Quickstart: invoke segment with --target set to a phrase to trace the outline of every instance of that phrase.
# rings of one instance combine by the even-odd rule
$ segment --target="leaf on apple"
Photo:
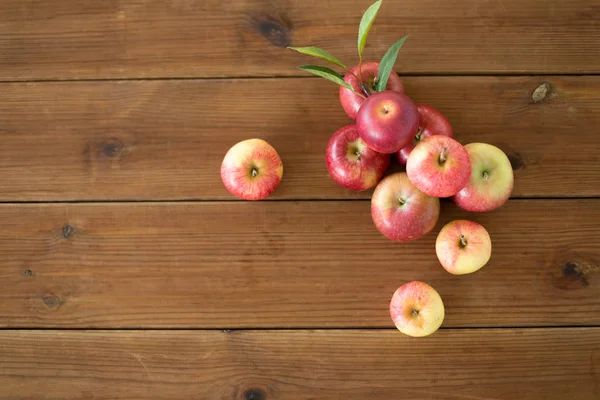
[[[322,49],[312,46],[307,47],[289,47],[287,48],[296,51],[300,53],[312,56],[332,63],[345,69],[347,69],[345,65],[338,59],[334,56],[328,52]]]
[[[382,59],[379,66],[378,72],[378,76],[376,85],[375,90],[378,92],[384,91],[387,85],[388,80],[391,72],[396,61],[399,50],[402,46],[408,37],[409,36],[404,36],[404,37],[392,45],[388,50]]]
[[[382,0],[379,0],[374,3],[367,9],[363,15],[359,26],[358,43],[358,53],[360,58],[362,59],[363,52],[365,47],[370,30],[376,17],[382,2]]]
[[[304,66],[299,66],[298,68],[329,80],[354,92],[354,90],[351,85],[344,81],[341,75],[335,71],[329,68],[321,66],[311,65],[306,65]]]

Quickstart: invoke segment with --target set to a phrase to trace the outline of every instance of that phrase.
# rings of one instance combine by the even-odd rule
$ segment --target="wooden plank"
[[[414,243],[401,244],[387,240],[373,226],[368,201],[346,202],[179,203],[0,205],[0,279],[4,286],[0,294],[0,324],[4,327],[250,328],[259,327],[393,327],[387,309],[393,291],[406,281],[419,280],[431,283],[442,295],[447,309],[445,327],[600,325],[600,200],[511,200],[504,208],[481,216],[464,212],[445,202],[441,220],[433,233]],[[470,218],[487,226],[493,241],[493,254],[489,265],[475,274],[459,277],[448,274],[438,263],[434,249],[435,236],[444,222],[459,218]]]
[[[159,0],[107,0],[90,2],[71,0],[3,0],[0,12],[0,80],[172,77],[290,76],[299,74],[295,67],[309,60],[284,49],[289,45],[301,46],[316,45],[328,49],[350,64],[356,62],[356,37],[361,14],[371,2],[363,0],[341,0],[324,3],[318,0],[279,0],[265,1],[175,0],[167,2]],[[437,0],[388,0],[375,24],[367,50],[367,57],[378,61],[390,45],[405,34],[411,35],[396,66],[404,73],[600,73],[600,37],[598,33],[599,0],[508,0],[486,3],[476,0],[441,1]]]
[[[410,339],[393,330],[325,331],[89,331],[0,331],[0,399],[50,398],[55,399],[169,399],[238,400],[368,399],[429,400],[433,399],[560,400],[571,398],[579,400],[596,400],[600,394],[600,328],[549,329],[443,330],[426,339]]]
[[[335,86],[318,79],[263,79],[259,80],[177,81],[151,81],[1,84],[0,106],[2,143],[0,149],[0,201],[210,199],[232,199],[221,183],[218,171],[224,154],[236,142],[251,137],[263,137],[278,149],[285,166],[283,183],[272,198],[281,199],[325,199],[370,198],[370,193],[354,193],[337,186],[327,174],[324,157],[327,142],[334,131],[350,122],[342,111]],[[432,105],[447,114],[461,142],[483,141],[498,145],[507,152],[516,169],[515,197],[600,196],[600,164],[598,160],[600,137],[596,134],[597,116],[600,112],[597,94],[600,90],[600,77],[551,77],[413,77],[405,79],[407,91],[417,101]],[[531,94],[544,81],[553,87],[545,100],[533,104]]]

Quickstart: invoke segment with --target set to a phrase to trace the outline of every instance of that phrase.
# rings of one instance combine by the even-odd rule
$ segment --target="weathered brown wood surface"
[[[223,186],[218,172],[224,153],[236,142],[249,137],[262,137],[274,145],[284,161],[285,179],[273,199],[324,199],[369,198],[371,194],[350,192],[335,185],[327,173],[324,158],[326,145],[334,131],[350,122],[339,105],[337,87],[320,79],[261,79],[249,80],[24,83],[0,85],[0,105],[2,144],[0,148],[0,201],[219,199],[233,199]],[[545,77],[410,77],[405,79],[408,93],[417,101],[432,105],[445,113],[453,125],[458,139],[464,143],[483,141],[497,145],[506,151],[514,165],[516,177],[515,197],[600,196],[600,141],[596,127],[600,108],[600,76],[566,77],[550,76]],[[553,87],[546,98],[537,103],[532,101],[532,93],[544,81]]]
[[[513,164],[516,179],[513,197],[505,207],[488,214],[468,214],[443,201],[441,219],[433,233],[412,244],[391,243],[376,231],[370,217],[369,193],[352,193],[336,186],[327,174],[323,153],[333,131],[350,122],[343,113],[334,84],[305,76],[295,66],[313,61],[284,47],[318,45],[354,65],[357,24],[371,0],[118,0],[0,0],[0,297],[0,399],[98,399],[307,400],[311,399],[594,400],[600,398],[600,53],[600,0],[386,0],[369,39],[366,58],[378,61],[392,42],[409,33],[396,65],[411,98],[439,109],[449,118],[461,143],[485,141],[503,148]],[[220,183],[219,168],[224,153],[237,141],[258,136],[274,144],[285,164],[284,182],[268,202],[223,201],[234,199]],[[436,258],[433,241],[442,224],[458,217],[482,222],[493,238],[491,263],[473,275],[457,277],[444,272]],[[440,293],[447,307],[442,330],[425,339],[411,339],[394,330],[387,311],[392,291],[410,279],[430,282]]]
[[[370,202],[261,202],[51,205],[0,205],[0,278],[5,285],[0,294],[0,321],[4,327],[42,327],[161,328],[393,327],[387,309],[392,294],[397,287],[410,280],[428,281],[441,293],[447,308],[445,327],[600,325],[600,200],[512,200],[502,209],[478,216],[461,211],[451,204],[444,204],[441,220],[433,233],[414,243],[400,244],[389,241],[377,231],[370,218]],[[436,234],[444,223],[457,218],[472,218],[488,228],[493,241],[493,255],[489,264],[476,274],[459,277],[448,274],[438,263],[434,249]]]
[[[211,77],[297,75],[298,56],[286,50],[286,46],[316,45],[330,50],[350,64],[357,61],[355,48],[357,27],[362,13],[372,1],[356,0],[325,2],[318,0],[241,0],[233,1],[211,0],[112,0],[92,1],[66,0],[3,0],[0,9],[2,32],[0,39],[0,80],[168,77]],[[492,1],[468,0],[447,1],[431,0],[387,0],[369,41],[367,56],[379,60],[391,42],[406,34],[411,35],[396,67],[406,73],[600,73],[600,36],[598,32],[600,0],[514,0]]]
[[[551,399],[597,400],[600,394],[600,328],[569,328],[561,329],[444,330],[429,338],[419,340],[405,337],[392,330],[298,331],[135,331],[131,332],[99,331],[18,331],[0,332],[0,399],[28,398],[33,399],[197,399],[210,400],[233,399],[245,400],[374,399],[422,400],[439,399],[519,399],[528,400]]]

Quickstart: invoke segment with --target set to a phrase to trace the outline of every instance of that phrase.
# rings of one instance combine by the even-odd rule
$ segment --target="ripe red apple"
[[[457,193],[467,185],[471,172],[471,166],[468,154],[462,145],[454,139],[445,136],[437,135],[423,139],[411,152],[406,167],[406,171],[411,182],[422,191],[430,196],[443,197],[449,197]]]
[[[411,143],[401,149],[397,154],[397,158],[401,165],[406,165],[409,155],[416,145],[423,139],[435,135],[441,135],[453,138],[453,130],[448,120],[444,117],[442,113],[432,107],[421,104],[416,106],[420,117],[419,127]]]
[[[489,260],[491,256],[491,240],[489,234],[485,228],[478,223],[466,220],[455,220],[444,226],[438,235],[436,242],[436,253],[439,260],[443,267],[450,273],[456,275],[468,274],[476,271],[483,267]]]
[[[397,152],[411,141],[416,133],[419,122],[419,115],[415,104],[407,95],[391,91],[386,91],[373,94],[366,99],[359,110],[356,121],[360,136],[369,147],[378,152],[388,154]]]
[[[454,202],[462,209],[473,212],[484,212],[493,210],[501,206],[507,202],[512,192],[514,183],[513,171],[509,159],[503,151],[493,145],[482,143],[472,143],[465,146],[471,162],[471,171],[469,180],[466,186],[454,196]]]
[[[401,242],[413,241],[425,235],[433,229],[439,217],[440,209],[439,199],[425,194],[416,188],[410,181],[405,173],[400,172],[388,176],[381,181],[376,188],[372,197],[371,206],[372,218],[378,230],[389,239]]]
[[[390,315],[397,329],[404,334],[415,337],[422,337],[430,335],[439,329],[445,317],[445,308],[439,293],[431,286],[423,282],[415,281],[404,284],[398,288],[394,294],[390,303]]]
[[[390,156],[385,154],[378,153],[368,147],[360,138],[355,125],[348,125],[338,130],[331,138],[328,144],[326,152],[326,160],[329,173],[334,180],[340,185],[346,188],[354,190],[361,191],[373,188],[382,178],[390,162]]]
[[[221,178],[225,186],[233,195],[246,200],[260,200],[270,195],[279,185],[283,175],[283,164],[276,150],[268,143],[260,139],[249,139],[240,142],[233,146],[224,157],[221,167]]]
[[[351,119],[355,120],[358,112],[365,99],[348,89],[340,86],[340,101],[344,110]],[[379,63],[375,62],[370,62],[362,64],[362,82],[369,92],[374,93],[375,79],[378,75]],[[358,65],[351,69],[344,77],[344,81],[351,85],[355,92],[365,95],[357,77],[360,78],[359,69]],[[396,91],[394,92],[404,93],[404,88],[400,78],[393,70],[389,76],[388,82],[386,86],[386,90]]]

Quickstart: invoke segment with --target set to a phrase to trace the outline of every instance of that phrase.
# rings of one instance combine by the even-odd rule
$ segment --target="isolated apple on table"
[[[411,142],[400,150],[396,155],[401,165],[406,165],[409,156],[411,152],[422,139],[435,135],[441,135],[453,138],[453,130],[451,124],[442,113],[432,107],[420,103],[417,107],[419,115],[419,125],[416,133]]]
[[[514,179],[512,167],[508,158],[502,150],[492,145],[484,143],[471,143],[464,146],[467,152],[471,163],[471,172],[467,185],[456,194],[453,198],[454,202],[462,209],[473,212],[484,212],[493,210],[500,207],[507,202],[511,195],[514,183]]]
[[[359,136],[356,125],[348,125],[336,131],[329,141],[326,152],[326,161],[328,170],[330,175],[338,184],[346,188],[353,190],[361,191],[373,188],[382,178],[390,162],[390,156],[385,154],[378,153],[368,147]]]
[[[280,184],[283,174],[283,164],[276,150],[264,140],[254,138],[242,141],[233,146],[226,154],[221,165],[221,178],[225,186],[233,195],[246,200],[260,200],[270,195]]]
[[[377,229],[388,238],[395,241],[406,242],[415,240],[425,235],[433,229],[438,220],[440,211],[439,198],[429,196],[423,193],[412,184],[405,173],[400,172],[388,176],[379,183],[372,196],[371,205],[372,218]]]
[[[344,81],[349,84],[353,90],[341,86],[339,92],[340,101],[345,112],[351,119],[355,120],[359,110],[365,99],[365,98],[357,94],[368,95],[375,92],[375,82],[378,72],[380,64],[377,62],[370,62],[362,64],[362,70],[359,65],[352,68],[344,77]],[[386,90],[394,91],[400,93],[404,93],[404,88],[401,79],[393,70],[389,75],[389,79],[387,83]],[[360,84],[360,77],[362,78],[363,85]],[[364,93],[366,89],[369,93]]]
[[[356,121],[360,136],[369,147],[378,152],[388,154],[395,153],[410,143],[417,131],[419,120],[419,115],[415,104],[407,95],[391,91],[386,91],[373,94],[366,99],[360,108]]]
[[[430,196],[443,197],[449,197],[455,195],[468,183],[471,172],[471,164],[465,148],[457,141],[449,137],[438,135],[423,139],[411,152],[406,167],[406,171],[411,182],[422,191]]]
[[[445,310],[443,302],[438,292],[431,286],[423,282],[413,281],[403,285],[396,290],[391,300],[389,309],[391,317],[397,329],[404,334],[415,337],[421,337],[430,335],[438,330],[443,322],[445,315]]]
[[[490,235],[482,225],[476,222],[465,220],[455,220],[445,225],[440,232],[436,240],[436,253],[439,260],[443,267],[452,274],[457,275],[468,274],[476,271],[486,265],[491,256],[492,247]]]

